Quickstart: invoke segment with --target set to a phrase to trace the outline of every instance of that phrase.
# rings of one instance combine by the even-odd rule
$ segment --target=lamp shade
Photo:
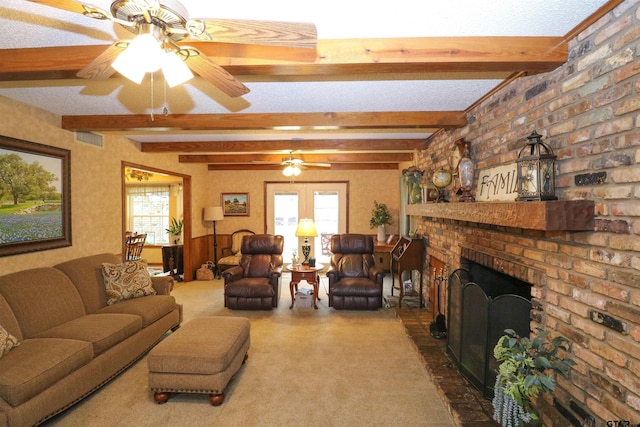
[[[211,207],[205,207],[203,210],[203,220],[206,221],[219,221],[224,219],[224,215],[222,207],[218,206],[215,206]]]
[[[315,225],[313,219],[307,218],[303,218],[299,220],[297,229],[295,235],[298,237],[316,237],[317,233]]]

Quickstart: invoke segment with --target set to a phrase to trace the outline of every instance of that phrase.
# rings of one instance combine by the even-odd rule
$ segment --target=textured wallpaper
[[[0,134],[10,137],[71,150],[72,247],[1,257],[2,275],[30,267],[49,266],[76,257],[104,252],[121,253],[122,213],[121,161],[128,162],[188,175],[192,177],[192,238],[212,233],[211,224],[202,220],[202,209],[206,206],[220,206],[220,192],[248,192],[250,196],[250,217],[228,217],[217,225],[217,233],[228,234],[239,228],[248,228],[261,233],[264,229],[264,181],[288,181],[279,171],[207,171],[207,164],[179,164],[177,154],[141,153],[136,143],[116,135],[104,135],[104,148],[74,141],[74,133],[60,129],[60,117],[0,96]],[[394,218],[394,224],[387,228],[388,233],[398,234],[398,215],[400,204],[399,171],[327,171],[305,170],[296,181],[349,181],[349,232],[375,234],[376,230],[369,229],[369,220],[374,200],[388,204]]]

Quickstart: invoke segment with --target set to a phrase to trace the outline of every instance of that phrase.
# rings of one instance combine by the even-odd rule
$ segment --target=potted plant
[[[410,166],[410,167],[402,171],[402,176],[404,181],[408,188],[409,198],[410,203],[419,203],[421,200],[421,190],[420,185],[422,182],[425,173],[416,166]]]
[[[559,336],[549,340],[547,331],[540,330],[532,339],[518,336],[513,330],[507,329],[494,348],[494,357],[500,363],[495,385],[493,402],[494,412],[494,419],[504,427],[515,427],[527,425],[542,425],[540,420],[533,404],[533,400],[537,398],[540,393],[552,393],[555,387],[555,381],[553,375],[557,373],[567,376],[571,366],[575,365],[574,361],[566,356],[569,342],[565,337]]]
[[[172,235],[172,240],[174,244],[179,244],[181,239],[181,235],[183,227],[184,221],[183,219],[177,220],[176,218],[172,218],[170,222],[170,226],[165,230],[171,237]]]
[[[378,227],[377,234],[377,240],[380,242],[384,242],[386,239],[386,234],[385,225],[389,225],[392,224],[392,216],[387,207],[385,203],[379,203],[374,200],[374,208],[372,211],[372,216],[370,220],[370,228]]]

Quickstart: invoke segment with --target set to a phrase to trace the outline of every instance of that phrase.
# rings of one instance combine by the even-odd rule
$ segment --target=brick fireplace
[[[551,425],[599,425],[603,413],[605,417],[614,417],[607,412],[601,412],[578,388],[585,387],[587,393],[601,394],[594,382],[609,388],[620,396],[625,392],[603,373],[614,372],[621,376],[622,368],[608,367],[600,374],[591,363],[608,353],[605,349],[607,338],[616,335],[621,339],[628,335],[629,322],[605,312],[604,298],[599,302],[581,287],[579,282],[572,283],[581,273],[568,269],[574,264],[580,271],[589,251],[584,244],[574,243],[583,240],[583,231],[539,230],[441,218],[439,212],[424,211],[432,216],[418,216],[419,231],[428,237],[427,258],[432,257],[444,261],[450,271],[461,269],[468,270],[470,264],[478,264],[530,285],[530,301],[529,318],[531,330],[540,327],[565,336],[573,342],[573,355],[582,365],[575,368],[570,379],[558,378],[555,396],[539,400],[540,409]],[[493,384],[481,384],[472,376],[468,379],[489,397]],[[628,418],[621,418],[635,421],[635,410],[620,405],[620,412]],[[509,211],[495,214],[501,217],[513,215]],[[434,209],[452,210],[456,206],[450,203],[447,207]],[[459,362],[450,351],[450,356],[455,364]],[[587,221],[580,226],[595,227]],[[506,204],[502,207],[490,209],[509,209]],[[580,210],[587,218],[590,212]],[[617,354],[622,356],[622,352],[612,349]],[[460,371],[464,374],[465,368],[460,366]],[[420,207],[411,209],[425,209],[425,205]],[[431,291],[426,289],[426,296]]]
[[[528,267],[516,265],[511,261],[503,259],[469,248],[463,248],[462,253],[461,268],[453,272],[448,279],[447,330],[447,352],[462,374],[488,398],[493,398],[493,387],[498,368],[498,364],[492,356],[495,345],[506,329],[512,329],[521,336],[528,336],[530,332],[530,321],[532,314],[532,285],[521,279],[527,276]],[[508,271],[519,273],[520,278],[504,273]]]
[[[571,356],[577,363],[568,379],[558,377],[554,394],[537,401],[545,425],[633,425],[640,423],[640,200],[640,72],[638,47],[640,40],[640,0],[622,0],[614,10],[589,26],[567,36],[568,62],[552,72],[526,76],[519,75],[467,110],[467,126],[436,133],[425,142],[425,148],[417,152],[415,164],[429,176],[439,169],[448,167],[448,159],[456,141],[462,138],[469,143],[471,158],[476,167],[475,183],[481,171],[514,163],[527,135],[536,130],[556,153],[556,195],[564,206],[553,211],[546,208],[553,202],[512,202],[503,206],[493,202],[458,203],[454,187],[446,190],[450,203],[406,205],[405,213],[411,218],[410,230],[416,230],[428,240],[427,257],[441,260],[450,272],[463,267],[463,260],[469,259],[531,283],[531,329],[540,328],[566,337],[572,342]],[[580,226],[572,227],[576,218],[586,221]]]

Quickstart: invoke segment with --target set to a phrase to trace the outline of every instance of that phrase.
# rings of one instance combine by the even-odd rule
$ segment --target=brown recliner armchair
[[[232,309],[261,310],[268,310],[278,306],[280,291],[280,282],[283,265],[283,259],[282,255],[284,239],[281,235],[258,234],[244,236],[242,240],[240,264],[223,271],[222,275],[224,280],[224,306]]]
[[[375,267],[373,236],[361,234],[336,234],[331,237],[331,250],[333,254],[327,276],[329,280],[329,306],[338,309],[349,309],[374,310],[383,306],[383,287],[384,271]]]

